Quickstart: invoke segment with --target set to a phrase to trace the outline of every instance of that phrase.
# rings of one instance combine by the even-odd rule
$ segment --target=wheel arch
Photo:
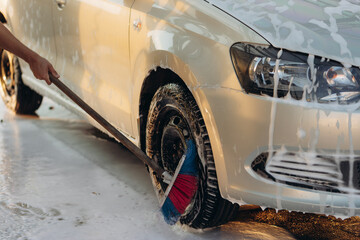
[[[200,110],[207,128],[214,156],[215,163],[218,176],[218,181],[220,193],[223,197],[227,196],[227,178],[225,164],[223,157],[222,147],[216,123],[212,113],[210,105],[205,94],[202,90],[196,77],[192,72],[188,65],[183,62],[174,55],[168,52],[161,51],[160,53],[155,53],[156,57],[151,57],[152,60],[156,59],[156,62],[149,61],[147,65],[147,69],[146,73],[141,80],[139,78],[135,87],[135,99],[139,104],[137,109],[133,111],[138,113],[137,120],[137,130],[139,139],[138,139],[141,149],[145,151],[145,133],[149,107],[152,99],[156,92],[160,87],[170,83],[176,83],[187,89],[194,98]]]
[[[139,103],[139,110],[140,130],[139,128],[140,133],[140,137],[141,149],[145,151],[145,132],[148,113],[151,101],[157,90],[161,87],[167,84],[171,83],[175,83],[180,85],[185,88],[189,91],[188,87],[186,85],[182,79],[175,73],[171,69],[161,68],[160,66],[153,69],[145,79],[142,86],[141,91]]]
[[[6,22],[7,24],[7,21],[5,16],[0,10],[0,22],[5,24]]]

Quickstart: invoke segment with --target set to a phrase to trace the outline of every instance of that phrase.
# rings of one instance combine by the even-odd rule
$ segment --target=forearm
[[[28,63],[37,56],[37,54],[23,44],[17,39],[13,36],[13,35],[4,25],[0,23],[0,49],[5,49],[23,59]]]
[[[60,77],[53,67],[50,62],[33,51],[20,42],[4,25],[0,23],[0,49],[5,49],[10,52],[23,59],[28,63],[34,75],[37,79],[44,80],[50,85],[51,83],[49,76],[49,73],[53,74],[54,76],[58,78]]]

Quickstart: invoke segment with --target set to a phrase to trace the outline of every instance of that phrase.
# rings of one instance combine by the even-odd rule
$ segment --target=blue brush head
[[[196,176],[198,175],[198,170],[196,158],[197,154],[197,151],[196,146],[193,140],[190,139],[186,141],[187,147],[186,154],[185,152],[186,157],[182,167],[180,170],[179,174],[182,174]]]
[[[162,207],[161,206],[161,211],[164,217],[165,222],[170,225],[174,225],[178,220],[181,216],[181,215],[175,207],[170,198],[167,198],[164,203]]]

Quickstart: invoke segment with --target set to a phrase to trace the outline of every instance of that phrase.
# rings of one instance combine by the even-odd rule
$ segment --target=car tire
[[[21,70],[18,58],[10,52],[4,50],[1,51],[0,66],[0,84],[1,82],[0,90],[1,96],[6,106],[11,110],[16,113],[23,114],[33,114],[40,106],[42,102],[43,97],[31,89],[23,83]]]
[[[196,143],[198,155],[197,158],[199,175],[198,182],[198,189],[195,195],[192,203],[188,206],[187,211],[180,217],[180,222],[193,228],[200,229],[218,226],[225,223],[231,219],[238,208],[238,204],[233,204],[221,197],[218,186],[216,170],[209,138],[203,118],[199,109],[192,95],[188,92],[186,88],[174,83],[171,83],[159,88],[155,94],[151,102],[147,120],[146,133],[146,152],[150,158],[157,159],[159,165],[172,174],[176,168],[177,164],[184,152],[185,141],[190,138]],[[151,174],[152,179],[155,190],[160,199],[163,195],[167,185],[157,178],[155,174]]]

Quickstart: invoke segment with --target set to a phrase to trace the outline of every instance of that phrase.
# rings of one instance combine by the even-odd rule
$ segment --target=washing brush
[[[121,143],[153,171],[159,179],[168,184],[161,201],[160,205],[165,221],[169,224],[175,224],[185,212],[187,207],[190,205],[195,195],[198,188],[198,179],[197,156],[196,146],[193,140],[187,140],[186,145],[185,152],[181,158],[173,175],[166,171],[155,161],[151,159],[140,149],[119,131],[98,113],[86,103],[61,81],[50,73],[49,74],[51,82],[72,100],[76,104],[82,109],[105,129],[116,139]]]

